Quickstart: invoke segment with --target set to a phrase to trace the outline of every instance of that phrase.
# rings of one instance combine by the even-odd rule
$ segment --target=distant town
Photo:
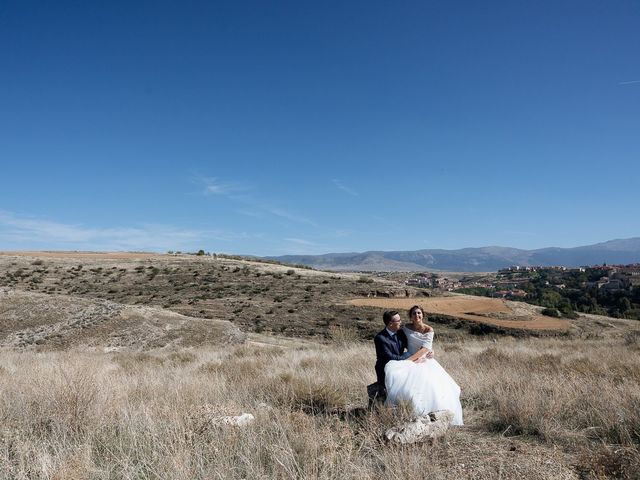
[[[624,318],[640,319],[640,263],[626,265],[603,265],[569,268],[562,266],[514,266],[488,274],[442,274],[427,272],[405,275],[404,284],[408,286],[523,301],[548,308],[547,315],[572,317],[577,312],[592,313]]]

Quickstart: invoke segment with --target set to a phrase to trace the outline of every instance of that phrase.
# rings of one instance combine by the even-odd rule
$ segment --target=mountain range
[[[494,246],[453,250],[429,249],[410,251],[371,251],[360,253],[332,253],[320,255],[290,255],[266,257],[285,263],[305,265],[323,270],[344,271],[426,271],[487,272],[516,265],[523,266],[560,266],[573,267],[603,264],[623,264],[640,263],[640,237],[625,239],[618,239],[596,244],[571,248],[561,248],[553,247],[531,250]]]

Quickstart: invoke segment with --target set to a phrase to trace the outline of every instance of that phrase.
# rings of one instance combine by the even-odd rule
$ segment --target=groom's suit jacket
[[[386,328],[375,336],[374,341],[376,352],[376,356],[377,360],[375,366],[378,384],[384,387],[385,383],[385,379],[384,366],[391,360],[403,360],[409,357],[409,353],[405,351],[407,348],[407,338],[402,328],[392,337]]]

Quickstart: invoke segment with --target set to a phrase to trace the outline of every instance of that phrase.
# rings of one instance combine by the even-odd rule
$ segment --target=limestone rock
[[[247,413],[243,413],[237,416],[223,416],[211,419],[212,423],[217,423],[223,425],[230,425],[234,426],[241,427],[248,425],[254,421],[255,419],[254,415]]]
[[[78,348],[100,349],[105,352],[140,351],[162,348],[168,350],[199,346],[241,344],[246,340],[246,334],[229,321],[223,320],[188,317],[169,310],[146,306],[120,304],[107,300],[76,295],[47,294],[0,287],[0,347],[34,350],[64,350]]]
[[[239,413],[230,408],[220,405],[205,404],[197,407],[188,414],[192,429],[196,433],[203,433],[210,430],[215,427],[220,426],[245,427],[255,421],[254,415],[250,413]]]
[[[424,416],[419,416],[401,425],[389,429],[385,432],[385,436],[388,441],[403,444],[423,442],[434,439],[443,435],[448,429],[454,417],[453,412],[446,410],[441,410],[430,413]]]

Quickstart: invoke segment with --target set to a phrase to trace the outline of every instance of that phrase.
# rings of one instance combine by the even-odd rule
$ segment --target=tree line
[[[630,288],[612,289],[598,288],[596,282],[609,274],[604,267],[589,267],[582,271],[574,270],[540,269],[533,271],[511,271],[498,273],[498,280],[515,280],[514,285],[486,287],[462,288],[456,292],[487,296],[494,296],[498,290],[511,289],[517,288],[527,293],[526,297],[513,299],[545,307],[543,313],[547,315],[575,318],[579,312],[603,315],[619,318],[640,319],[640,285]]]

